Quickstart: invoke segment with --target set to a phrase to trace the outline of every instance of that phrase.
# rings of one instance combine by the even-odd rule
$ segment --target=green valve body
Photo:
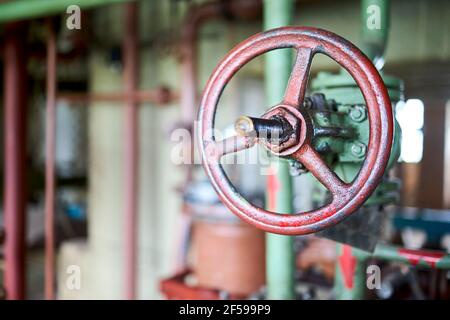
[[[347,182],[351,182],[358,172],[365,155],[369,133],[369,122],[365,108],[365,103],[364,98],[354,79],[344,71],[337,73],[321,72],[311,81],[311,94],[318,93],[325,95],[327,101],[334,101],[336,112],[330,112],[328,117],[331,124],[351,129],[354,133],[353,137],[345,139],[338,139],[326,137],[316,139],[316,147],[320,144],[327,144],[338,157],[338,161],[335,167],[336,172]],[[390,203],[396,200],[391,195],[398,187],[398,181],[389,181],[385,180],[379,186],[372,197],[366,203],[366,205]],[[404,100],[404,85],[402,80],[394,77],[382,74],[383,79],[394,108],[397,102]],[[398,122],[394,119],[395,126],[394,137],[391,153],[388,165],[388,169],[392,168],[398,159],[400,152],[401,131]],[[314,117],[315,123],[320,123],[321,119]],[[389,196],[385,195],[389,192]]]

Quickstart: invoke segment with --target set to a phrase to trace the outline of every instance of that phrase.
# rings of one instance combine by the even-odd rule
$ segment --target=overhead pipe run
[[[38,0],[40,1],[32,0],[12,0],[0,4],[0,23],[22,20],[27,20],[65,13],[68,7],[74,5],[78,6],[81,9],[89,9],[101,6],[135,1],[136,0]]]

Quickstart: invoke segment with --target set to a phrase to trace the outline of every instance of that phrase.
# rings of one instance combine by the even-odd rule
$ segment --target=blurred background
[[[0,2],[0,78],[2,193],[0,219],[0,296],[9,299],[265,299],[450,299],[450,112],[450,2],[444,0],[342,1],[314,0],[239,0],[152,0],[122,1],[10,0]],[[201,166],[195,139],[197,114],[203,89],[214,68],[234,46],[257,32],[282,25],[311,26],[331,31],[355,44],[369,56],[380,71],[392,101],[397,125],[393,159],[382,183],[372,197],[352,218],[315,236],[271,236],[238,219],[219,200]],[[335,127],[350,127],[358,132],[358,138],[332,137],[317,142],[340,177],[357,173],[361,165],[367,145],[368,122],[363,99],[353,79],[327,56],[314,57],[307,96],[313,101],[311,112],[325,111],[337,115],[328,119]],[[234,134],[234,121],[241,115],[259,116],[275,103],[267,94],[279,77],[262,55],[244,66],[226,88],[219,104],[215,121],[225,136]],[[242,195],[261,208],[270,194],[270,175],[260,169],[270,167],[271,159],[260,147],[245,151],[244,156],[260,158],[263,164],[226,164],[224,169]],[[298,164],[289,163],[289,204],[278,211],[305,211],[323,204],[328,196],[313,177]],[[365,19],[378,12],[372,5],[380,10],[381,26],[373,36]],[[369,285],[370,265],[379,267],[380,284]],[[353,112],[362,113],[351,121],[339,118]],[[362,156],[353,148],[362,144]],[[285,59],[282,53],[272,59]]]

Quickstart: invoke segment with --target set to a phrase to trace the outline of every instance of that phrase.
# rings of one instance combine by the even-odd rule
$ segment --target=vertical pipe
[[[362,45],[364,53],[374,62],[378,69],[381,69],[384,64],[384,52],[387,44],[390,22],[390,0],[361,0],[361,23]]]
[[[366,286],[366,274],[365,270],[366,260],[370,255],[361,250],[352,247],[348,245],[338,244],[336,246],[338,261],[337,259],[334,286],[334,292],[336,296],[336,299],[343,300],[359,300],[364,299]]]
[[[134,97],[134,93],[137,89],[138,73],[137,37],[138,17],[136,3],[125,4],[125,22],[126,28],[124,36],[123,48],[124,56],[124,85],[127,98],[124,117],[125,156],[124,165],[125,189],[124,212],[124,226],[125,246],[124,250],[125,260],[125,299],[136,299],[136,274],[137,252],[137,183],[138,151],[138,106]]]
[[[363,47],[365,53],[374,63],[379,70],[384,66],[384,53],[388,37],[389,25],[390,4],[389,0],[361,0],[361,27]],[[336,272],[334,286],[335,293],[337,299],[347,299],[356,300],[364,298],[365,288],[365,272],[364,268],[367,255],[361,251],[348,245],[337,244],[336,247],[338,259],[336,266]]]
[[[261,0],[230,0],[228,1],[211,1],[200,4],[192,5],[187,13],[182,27],[181,44],[181,84],[180,91],[181,119],[183,127],[189,130],[193,131],[194,120],[197,113],[198,75],[197,65],[198,55],[198,38],[199,32],[204,25],[211,20],[222,18],[240,17],[244,19],[250,19],[260,15],[261,4]],[[176,242],[178,250],[176,261],[176,270],[182,270],[186,268],[186,256],[184,247],[190,233],[192,220],[190,214],[183,208],[181,217],[179,224],[179,241]],[[184,145],[183,155],[189,155],[191,165],[194,160],[194,145],[193,141],[189,141]],[[186,178],[184,184],[184,188],[188,185],[192,179],[193,171],[192,165],[186,167]]]
[[[49,18],[48,23],[47,50],[47,90],[46,113],[46,145],[45,200],[45,296],[47,300],[51,300],[55,299],[55,251],[55,232],[54,228],[55,212],[55,169],[56,117],[56,55],[57,51],[56,46],[56,39],[53,26]]]
[[[4,214],[6,238],[5,243],[5,259],[4,284],[8,299],[25,299],[25,232],[26,188],[25,184],[26,154],[26,108],[27,100],[26,85],[27,81],[26,68],[27,63],[25,42],[27,26],[21,22],[6,26],[4,48],[4,149]]]
[[[196,64],[197,50],[197,46],[196,39],[197,41],[198,23],[193,23],[186,26],[187,27],[183,30],[182,47],[181,78],[182,84],[180,92],[181,113],[182,119],[184,125],[192,126],[196,112],[197,90],[197,85],[198,81]]]
[[[295,295],[294,270],[295,260],[293,246],[293,237],[267,233],[266,238],[266,265],[267,299],[293,299]],[[266,206],[268,210],[284,213],[288,213],[293,211],[292,200],[292,183],[287,162],[280,159],[273,159],[271,164],[272,168],[272,173],[268,178],[266,200]],[[289,49],[284,49],[266,53],[265,68],[265,80],[268,105],[273,105],[281,101],[290,73],[292,62],[292,56]],[[264,0],[264,29],[269,29],[277,27],[289,25],[292,20],[292,15],[294,7],[292,0]]]

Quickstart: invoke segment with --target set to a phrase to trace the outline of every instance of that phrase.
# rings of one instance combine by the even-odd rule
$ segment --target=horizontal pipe
[[[38,0],[12,0],[0,4],[0,23],[10,22],[20,20],[25,20],[44,17],[64,13],[66,13],[67,8],[72,5],[76,5],[83,9],[88,9],[100,6],[134,1],[135,0]]]
[[[373,258],[389,261],[393,261],[411,265],[417,265],[426,268],[450,269],[450,254],[448,254],[444,251],[437,251],[418,249],[420,250],[413,250],[391,246],[383,245],[377,245],[376,249],[372,257]]]
[[[121,92],[112,93],[86,93],[60,92],[57,96],[57,100],[60,101],[64,100],[65,101],[77,103],[102,102],[118,102],[122,103],[128,100],[133,99],[139,103],[167,104],[174,101],[178,99],[178,95],[167,88],[162,87],[160,88],[152,89],[150,90],[138,91],[134,93],[134,97]]]

